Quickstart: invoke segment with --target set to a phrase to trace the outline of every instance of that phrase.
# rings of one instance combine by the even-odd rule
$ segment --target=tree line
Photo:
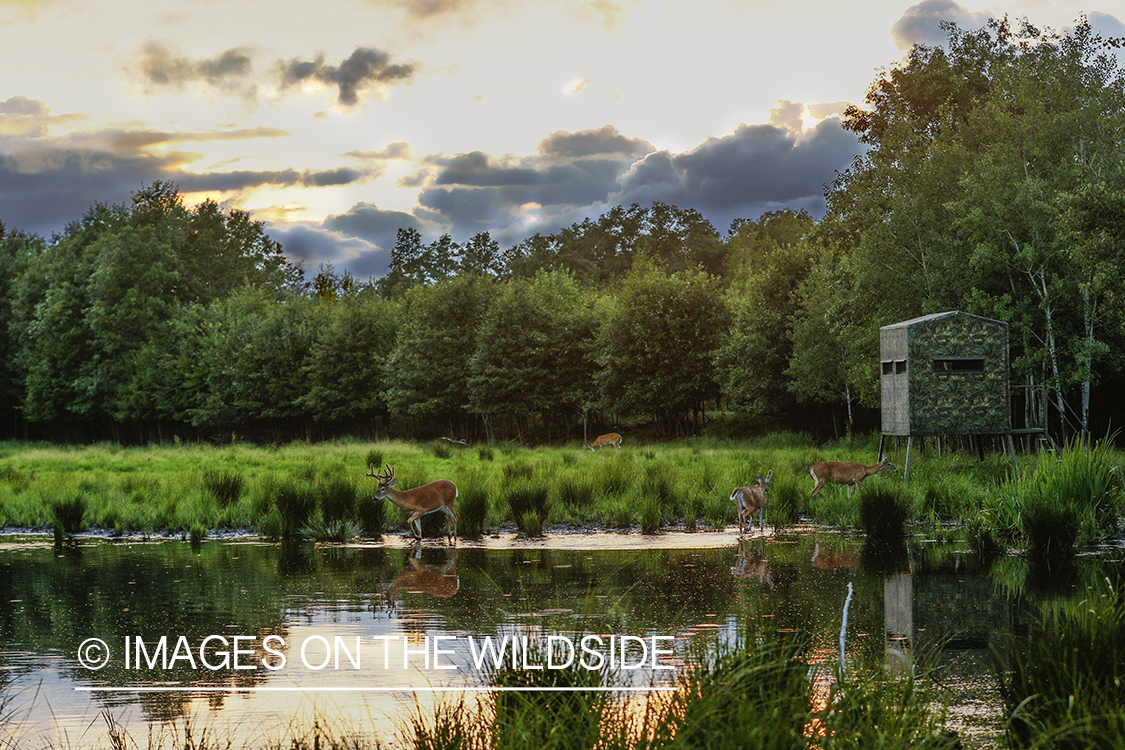
[[[862,107],[849,107],[843,121],[866,149],[827,189],[824,219],[788,209],[734,222],[724,236],[697,211],[664,204],[620,206],[549,235],[536,234],[505,250],[486,232],[461,243],[446,235],[428,243],[413,229],[399,229],[387,275],[364,282],[324,265],[309,281],[247,213],[208,201],[190,209],[168,182],[145,186],[124,206],[97,205],[50,240],[0,226],[0,413],[3,435],[75,439],[155,440],[240,434],[268,440],[380,433],[501,439],[570,439],[589,429],[643,423],[663,437],[695,432],[716,409],[764,426],[803,429],[831,418],[847,425],[879,405],[879,326],[954,308],[1009,322],[1017,423],[1047,420],[1055,432],[1088,431],[1121,407],[1125,263],[1125,83],[1115,53],[1121,42],[1098,38],[1085,22],[1061,35],[999,20],[971,33],[949,26],[944,47],[915,46],[904,62],[878,74]]]

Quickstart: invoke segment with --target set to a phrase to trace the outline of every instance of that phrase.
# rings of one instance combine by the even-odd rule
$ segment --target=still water
[[[486,685],[485,666],[499,657],[523,670],[574,660],[593,670],[612,663],[618,685],[642,691],[671,684],[692,642],[733,638],[746,627],[810,635],[814,660],[834,665],[844,658],[900,670],[920,653],[939,660],[938,683],[953,704],[955,726],[971,747],[998,744],[1000,715],[990,671],[990,652],[1001,652],[1049,607],[1108,579],[1120,581],[1122,550],[1109,547],[1049,570],[1034,568],[1017,556],[979,561],[957,540],[912,540],[901,548],[873,552],[860,539],[820,529],[804,528],[739,540],[732,533],[554,534],[537,541],[504,536],[450,546],[389,536],[378,544],[345,546],[281,545],[248,539],[206,542],[196,549],[181,541],[117,541],[86,539],[58,550],[41,537],[0,537],[0,739],[21,747],[108,746],[110,727],[121,727],[142,746],[170,726],[241,738],[236,744],[284,744],[314,721],[328,722],[362,738],[392,741],[408,714],[458,690]]]

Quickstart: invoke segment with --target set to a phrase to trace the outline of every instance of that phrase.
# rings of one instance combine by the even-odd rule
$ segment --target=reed
[[[89,503],[86,493],[80,491],[62,498],[52,500],[49,505],[53,531],[56,541],[71,537],[76,533],[85,530],[86,526],[85,520]]]
[[[335,477],[320,482],[316,487],[317,501],[326,522],[332,523],[354,518],[359,485],[354,481],[339,477]]]
[[[242,474],[234,471],[210,469],[204,472],[202,482],[204,490],[217,503],[220,508],[226,508],[238,502],[243,493],[245,481]]]
[[[456,504],[456,513],[458,520],[458,533],[462,536],[473,538],[479,538],[485,532],[489,503],[489,492],[487,486],[478,476],[471,481],[462,483],[459,487],[459,492]]]
[[[859,518],[860,526],[870,540],[889,541],[902,539],[905,534],[905,526],[909,516],[909,507],[902,492],[895,488],[881,486],[865,489],[859,493]]]
[[[537,480],[526,480],[511,484],[506,488],[504,496],[512,517],[522,533],[535,536],[540,534],[548,513],[549,487],[546,482]]]
[[[1119,748],[1125,733],[1125,596],[1119,588],[1100,592],[1088,591],[1084,597],[1051,613],[1027,635],[1014,639],[1005,658],[994,654],[994,666],[1008,718],[1006,729],[1011,747],[1040,747],[1067,750],[1082,748]]]
[[[293,480],[288,480],[279,484],[276,488],[274,496],[274,504],[280,520],[280,535],[287,537],[295,536],[308,522],[316,505],[316,497],[314,491],[306,485]]]

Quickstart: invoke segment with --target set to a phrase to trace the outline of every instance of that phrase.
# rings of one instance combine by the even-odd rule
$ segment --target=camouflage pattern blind
[[[957,311],[917,319],[881,329],[883,432],[890,435],[1002,434],[1010,430],[1010,411],[1007,324]]]

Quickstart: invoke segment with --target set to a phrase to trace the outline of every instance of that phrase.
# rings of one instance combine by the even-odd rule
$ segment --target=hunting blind
[[[927,315],[880,328],[882,423],[882,436],[921,436],[1002,435],[1011,441],[1010,394],[1008,351],[1008,324],[955,310]],[[904,476],[909,475],[909,448]]]

